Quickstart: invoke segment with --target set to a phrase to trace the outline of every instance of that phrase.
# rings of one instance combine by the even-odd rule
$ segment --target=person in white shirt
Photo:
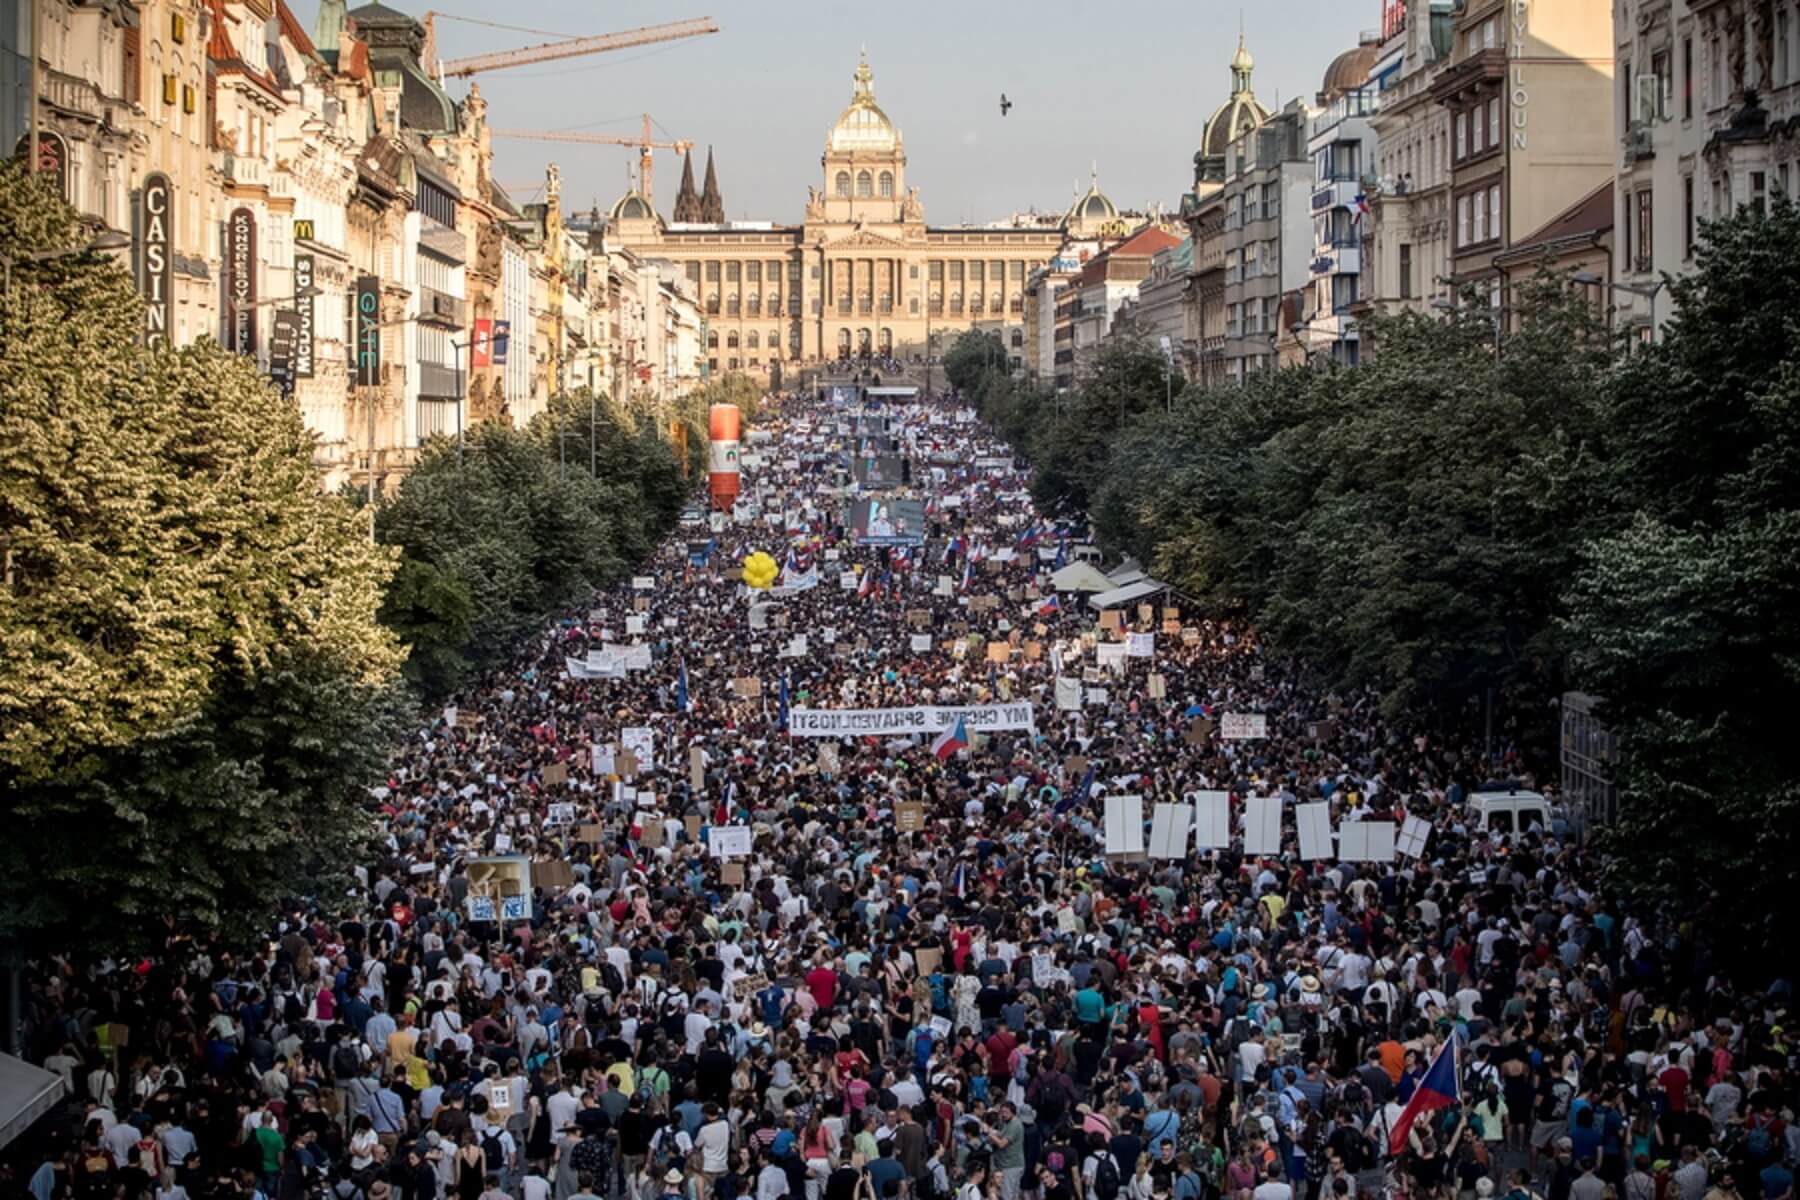
[[[1281,1177],[1279,1163],[1270,1163],[1266,1169],[1264,1181],[1254,1189],[1253,1200],[1293,1200],[1293,1190],[1291,1185]]]

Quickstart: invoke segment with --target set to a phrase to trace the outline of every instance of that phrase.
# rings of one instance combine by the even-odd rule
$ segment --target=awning
[[[1078,561],[1069,563],[1054,572],[1051,577],[1052,587],[1059,592],[1073,591],[1097,593],[1113,590],[1115,586],[1110,579],[1091,563]]]
[[[60,1074],[37,1067],[13,1056],[0,1054],[0,1148],[8,1145],[59,1102],[67,1089],[66,1081]]]
[[[1090,596],[1087,602],[1094,608],[1101,610],[1119,607],[1142,601],[1170,590],[1170,585],[1151,579],[1144,579],[1125,586]]]
[[[864,389],[865,396],[871,398],[909,398],[917,396],[920,388],[911,386],[871,386]]]

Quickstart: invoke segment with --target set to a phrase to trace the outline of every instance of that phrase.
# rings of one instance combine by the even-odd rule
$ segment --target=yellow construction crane
[[[685,139],[657,140],[652,137],[652,120],[648,114],[643,114],[642,136],[638,137],[623,135],[566,131],[568,132],[507,129],[490,129],[491,136],[496,137],[575,143],[632,146],[639,147],[640,188],[646,200],[653,202],[653,148],[671,149],[677,152],[687,152],[693,148],[694,142]]]
[[[426,71],[440,81],[446,77],[466,77],[477,73],[684,39],[719,32],[719,26],[708,16],[612,33],[581,37],[572,37],[428,11],[423,18],[425,37],[423,57]],[[439,17],[498,28],[545,34],[562,40],[441,62],[436,55],[435,19]]]

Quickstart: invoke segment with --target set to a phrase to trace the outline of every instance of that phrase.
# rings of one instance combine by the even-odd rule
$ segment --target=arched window
[[[894,194],[894,177],[891,172],[883,171],[879,177],[879,195],[884,198],[892,198]]]
[[[873,182],[870,173],[865,170],[858,173],[856,181],[856,193],[859,198],[870,198],[873,194]]]
[[[991,294],[991,311],[997,314],[1002,311],[1002,296],[998,291]]]
[[[734,331],[727,333],[727,348],[735,348],[739,347],[740,343],[739,335]]]
[[[716,350],[719,344],[719,337],[717,331],[713,330],[708,332],[707,339],[707,345],[709,349]]]
[[[841,328],[838,332],[838,352],[841,357],[848,357],[851,349],[851,331],[847,328]]]
[[[840,171],[835,178],[835,191],[837,196],[841,198],[849,198],[851,194],[851,179],[848,172]]]
[[[760,348],[760,337],[758,331],[752,330],[747,333],[747,348],[754,350]]]
[[[1011,331],[1011,344],[1013,348],[1022,348],[1024,340],[1022,330],[1016,328]]]
[[[880,332],[879,345],[882,357],[892,357],[893,339],[892,330],[884,327]]]
[[[775,329],[770,329],[766,336],[765,345],[772,350],[778,349],[779,344],[779,332]]]
[[[871,331],[865,328],[858,331],[857,345],[858,353],[865,356],[871,353],[873,344]]]

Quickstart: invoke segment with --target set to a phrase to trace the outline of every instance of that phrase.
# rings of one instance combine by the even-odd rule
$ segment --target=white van
[[[1556,821],[1551,802],[1542,794],[1524,789],[1518,782],[1485,782],[1470,794],[1467,804],[1472,826],[1493,835],[1510,836],[1531,832],[1534,828],[1546,832],[1556,832]]]

